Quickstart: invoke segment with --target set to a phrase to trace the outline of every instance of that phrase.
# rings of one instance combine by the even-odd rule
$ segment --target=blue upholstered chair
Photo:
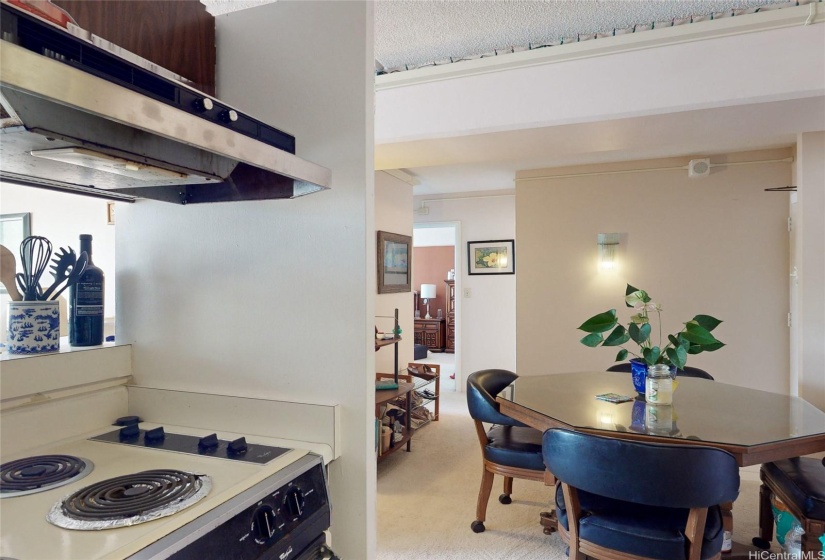
[[[470,414],[475,422],[477,434],[481,445],[484,469],[477,504],[476,519],[471,525],[472,530],[477,533],[484,532],[487,507],[495,473],[504,476],[504,493],[498,498],[502,504],[511,504],[512,482],[514,477],[538,481],[545,481],[545,469],[542,457],[542,435],[540,431],[529,427],[501,413],[494,398],[519,376],[507,370],[491,369],[476,372],[470,375],[467,380],[467,401]],[[494,424],[490,429],[486,430],[482,423]]]
[[[754,538],[754,544],[768,549],[774,533],[774,523],[770,501],[771,493],[776,494],[800,523],[804,532],[801,545],[802,553],[811,555],[806,557],[815,558],[817,553],[824,549],[819,538],[823,535],[825,524],[825,461],[808,457],[797,457],[763,464],[760,470],[762,484],[760,491],[759,520],[761,542]]]
[[[719,504],[736,500],[739,487],[739,471],[734,457],[725,451],[707,447],[646,443],[605,437],[559,429],[550,429],[543,436],[544,463],[557,476],[556,509],[560,533],[570,546],[570,559],[580,560],[587,556],[595,558],[639,558],[665,560],[693,560],[719,558],[723,539],[722,517]]]
[[[677,376],[700,378],[710,380],[714,380],[714,377],[710,374],[702,369],[689,366],[685,366],[683,370],[677,370]],[[631,366],[630,362],[623,362],[618,364],[608,367],[606,371],[617,372],[631,372]]]

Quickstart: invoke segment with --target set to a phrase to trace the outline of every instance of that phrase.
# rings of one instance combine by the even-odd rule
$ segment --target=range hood
[[[180,82],[151,71],[113,54],[112,45],[101,45],[102,40],[77,28],[70,32],[3,3],[0,60],[0,180],[118,200],[152,199],[183,204],[230,201],[292,198],[330,188],[331,171],[295,156],[294,138]]]

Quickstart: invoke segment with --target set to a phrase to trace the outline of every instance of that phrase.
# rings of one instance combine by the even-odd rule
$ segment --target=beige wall
[[[794,263],[797,272],[791,292],[797,308],[793,310],[794,324],[792,335],[797,337],[794,349],[798,352],[796,361],[799,396],[825,411],[825,132],[799,134],[797,146],[796,180],[793,184],[798,185],[798,194],[792,234],[795,240]]]
[[[714,333],[728,346],[716,352],[689,357],[688,364],[708,370],[718,381],[783,393],[789,391],[788,278],[788,194],[764,192],[764,188],[790,185],[791,163],[767,163],[714,167],[709,178],[689,179],[686,169],[650,170],[685,166],[691,157],[520,172],[517,176],[516,216],[518,248],[517,299],[517,362],[520,376],[571,371],[602,370],[615,361],[615,348],[587,348],[577,341],[585,334],[576,329],[588,316],[615,307],[624,323],[630,315],[622,300],[626,282],[649,292],[663,307],[664,333],[675,332],[696,313],[709,314],[725,321]],[[618,270],[609,273],[597,271],[597,233],[621,232]],[[781,159],[792,155],[788,149],[711,157],[712,163]],[[552,176],[557,178],[525,179]]]
[[[412,186],[384,172],[375,172],[375,231],[386,231],[403,235],[412,236],[413,223],[412,206]],[[375,324],[379,331],[388,331],[392,329],[394,312],[397,307],[399,314],[399,324],[402,330],[402,341],[398,344],[399,360],[399,369],[405,369],[407,364],[413,361],[413,297],[412,288],[409,292],[375,295]],[[392,345],[381,349],[375,353],[376,372],[391,373],[394,367],[394,354]],[[377,284],[377,255],[372,255],[372,271]],[[414,255],[411,255],[411,267],[415,264]]]
[[[456,386],[458,391],[464,391],[466,377],[480,369],[497,368],[517,371],[516,366],[516,278],[521,272],[519,239],[515,244],[516,275],[469,275],[467,264],[467,243],[471,241],[514,239],[516,230],[515,221],[515,197],[512,192],[498,191],[485,191],[455,198],[427,199],[428,215],[415,214],[415,225],[432,224],[453,224],[457,227],[460,238],[457,248],[458,266],[456,270]],[[425,197],[416,197],[411,208],[419,207]]]
[[[216,19],[218,42],[218,95],[227,102],[296,136],[298,156],[332,169],[332,189],[292,200],[270,200],[184,206],[148,201],[117,207],[118,338],[133,344],[134,379],[137,385],[299,402],[340,405],[341,457],[328,465],[335,551],[343,557],[369,560],[375,557],[375,501],[376,497],[374,399],[374,228],[373,99],[373,4],[368,2],[278,2],[231,13]],[[233,413],[216,409],[216,415]]]

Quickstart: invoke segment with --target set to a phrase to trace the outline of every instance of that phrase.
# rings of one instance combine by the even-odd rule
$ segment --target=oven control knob
[[[161,443],[165,438],[165,434],[163,426],[146,431],[144,435],[144,440],[148,443]]]
[[[229,455],[238,455],[246,453],[248,446],[244,436],[233,441],[228,444],[227,448]]]
[[[284,504],[292,517],[299,517],[303,512],[305,504],[305,499],[303,491],[298,488],[293,488],[288,490],[285,497]]]
[[[227,109],[220,113],[219,117],[222,121],[227,123],[234,122],[238,120],[238,112],[232,109]]]
[[[277,530],[277,519],[275,510],[271,506],[265,505],[255,510],[252,521],[252,530],[256,542],[262,544],[274,536]]]
[[[132,424],[124,426],[120,429],[119,434],[119,439],[122,441],[128,440],[135,439],[139,436],[140,430],[138,424]]]
[[[207,451],[215,448],[219,446],[219,441],[216,432],[207,436],[202,437],[199,439],[198,446],[199,452]]]
[[[195,101],[194,104],[195,109],[199,112],[203,112],[208,111],[213,109],[214,105],[213,101],[209,98],[202,98]]]

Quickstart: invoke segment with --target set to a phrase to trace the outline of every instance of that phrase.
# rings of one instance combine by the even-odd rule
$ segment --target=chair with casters
[[[804,558],[816,558],[817,553],[824,550],[820,538],[825,532],[825,461],[809,457],[797,457],[763,464],[760,470],[761,481],[759,511],[759,537],[752,541],[758,547],[768,549],[773,536],[774,524],[770,500],[771,494],[775,494],[783,502],[790,512],[799,521],[804,532],[801,543],[801,548]]]
[[[484,532],[487,507],[495,474],[504,476],[504,492],[499,497],[500,504],[508,504],[512,502],[511,498],[513,478],[519,478],[544,482],[548,481],[542,457],[542,435],[540,431],[529,427],[501,413],[495,397],[518,377],[514,372],[498,369],[476,371],[467,378],[467,399],[469,412],[474,421],[482,451],[483,473],[476,511],[476,519],[471,525],[472,530],[477,533]],[[494,424],[489,430],[485,430],[483,423]],[[545,533],[549,531],[546,524]]]
[[[714,380],[714,377],[710,374],[702,369],[689,366],[685,366],[684,369],[677,370],[677,377],[689,377],[700,378],[710,380]],[[631,372],[631,364],[628,362],[624,362],[608,367],[606,371],[615,372]]]
[[[724,535],[720,504],[734,501],[739,491],[739,471],[735,458],[723,450],[708,447],[647,443],[611,438],[559,429],[545,431],[543,438],[544,463],[558,479],[555,498],[559,532],[570,548],[570,559],[583,560],[585,556],[605,560],[653,559],[662,560],[704,560],[720,558]]]

